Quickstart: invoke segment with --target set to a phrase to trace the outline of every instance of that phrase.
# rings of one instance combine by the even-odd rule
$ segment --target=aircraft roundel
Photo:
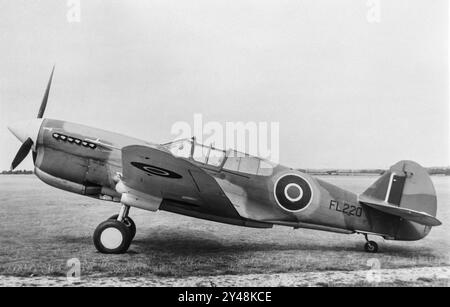
[[[150,175],[154,175],[162,177],[172,178],[177,179],[182,178],[182,176],[172,171],[155,166],[143,163],[137,162],[131,162],[131,165],[149,174]]]
[[[311,186],[304,178],[296,174],[286,174],[279,178],[276,182],[274,188],[274,194],[277,204],[283,209],[287,211],[293,212],[297,212],[302,210],[306,208],[311,202],[313,194]]]

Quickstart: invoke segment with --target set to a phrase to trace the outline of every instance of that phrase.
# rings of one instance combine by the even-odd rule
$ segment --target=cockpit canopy
[[[266,160],[233,150],[226,151],[209,146],[204,145],[196,142],[195,138],[190,139],[183,139],[162,145],[174,155],[174,156],[187,159],[192,160],[205,166],[217,169],[221,169],[248,174],[266,176],[272,175],[274,166],[276,166],[271,162]]]

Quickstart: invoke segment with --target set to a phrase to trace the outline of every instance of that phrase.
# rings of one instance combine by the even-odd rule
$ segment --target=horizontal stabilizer
[[[442,224],[438,219],[427,213],[393,205],[385,201],[380,200],[363,195],[360,195],[359,200],[362,203],[377,210],[393,215],[427,226],[438,226]]]

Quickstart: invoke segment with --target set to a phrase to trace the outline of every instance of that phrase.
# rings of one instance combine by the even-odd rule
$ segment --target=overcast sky
[[[387,168],[398,160],[411,159],[425,166],[449,165],[448,54],[448,9],[446,0],[381,0],[380,22],[369,22],[367,18],[369,8],[364,0],[219,1],[215,0],[139,1],[115,1],[81,0],[81,23],[69,23],[67,1],[59,0],[26,1],[0,0],[0,170],[8,168],[20,144],[5,127],[12,122],[36,117],[52,65],[57,65],[52,89],[45,117],[68,120],[123,133],[153,142],[166,142],[172,140],[171,127],[177,121],[193,122],[194,113],[201,113],[204,121],[280,122],[280,163],[295,167],[310,168],[353,168],[374,167]],[[19,168],[32,168],[32,163],[29,157]]]

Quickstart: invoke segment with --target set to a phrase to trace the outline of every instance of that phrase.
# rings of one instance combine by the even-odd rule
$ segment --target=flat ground
[[[381,238],[375,238],[380,247],[380,252],[375,255],[363,252],[364,237],[357,235],[343,235],[311,230],[276,227],[272,229],[254,229],[220,224],[163,212],[155,213],[132,209],[130,214],[138,226],[138,231],[128,253],[123,255],[102,255],[95,250],[91,236],[96,226],[108,217],[118,212],[119,206],[113,203],[99,201],[61,191],[46,185],[33,176],[0,176],[0,275],[21,277],[37,276],[64,277],[67,271],[67,259],[76,258],[80,259],[82,276],[86,278],[108,277],[185,278],[224,275],[287,273],[369,270],[368,259],[376,257],[382,269],[422,267],[441,267],[450,265],[450,224],[450,177],[433,177],[438,196],[438,217],[444,224],[433,229],[428,237],[418,242],[405,242],[385,241]],[[362,192],[378,177],[360,176],[351,177],[341,176],[327,176],[322,179],[356,192]],[[249,286],[257,286],[249,281]]]

